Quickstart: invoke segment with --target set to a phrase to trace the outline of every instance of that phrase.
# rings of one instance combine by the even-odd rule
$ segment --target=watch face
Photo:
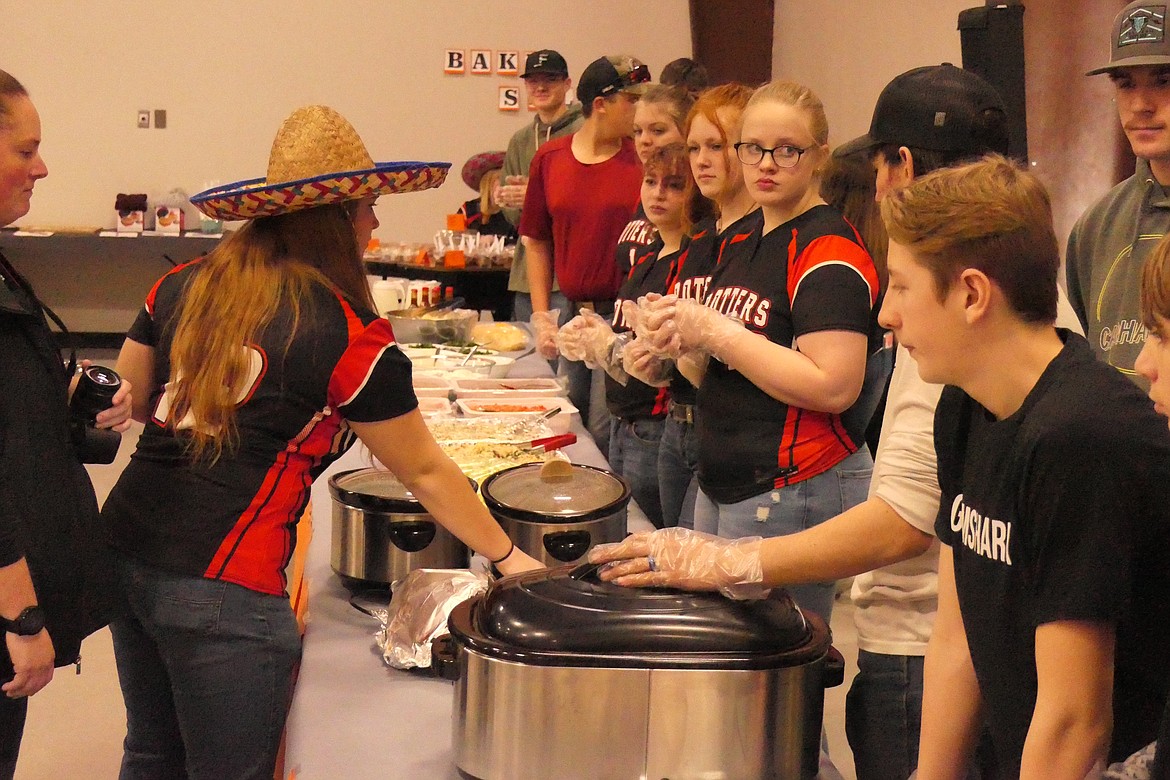
[[[38,606],[31,606],[22,611],[17,618],[11,621],[5,621],[8,623],[7,630],[22,636],[30,636],[38,633],[45,627],[45,618],[43,610]]]

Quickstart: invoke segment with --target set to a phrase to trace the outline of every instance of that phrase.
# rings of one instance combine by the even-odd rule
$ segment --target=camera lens
[[[99,366],[91,366],[83,370],[73,395],[71,405],[75,413],[86,418],[92,419],[100,412],[112,405],[112,399],[121,385],[121,380],[118,374],[110,368]]]

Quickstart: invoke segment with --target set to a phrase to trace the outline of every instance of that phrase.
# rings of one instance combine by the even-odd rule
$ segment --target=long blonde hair
[[[216,247],[189,279],[174,324],[174,336],[170,350],[171,369],[169,426],[175,430],[184,419],[196,421],[188,429],[191,460],[213,462],[240,443],[235,410],[251,365],[245,346],[254,342],[282,310],[291,312],[291,324],[284,347],[287,352],[310,303],[313,284],[324,283],[367,309],[373,307],[350,214],[352,208],[349,204],[323,206],[251,221]]]

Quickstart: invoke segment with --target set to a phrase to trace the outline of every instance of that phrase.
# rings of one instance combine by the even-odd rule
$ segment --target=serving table
[[[308,615],[301,668],[286,729],[284,777],[306,780],[466,780],[455,767],[451,741],[453,705],[453,682],[386,667],[373,637],[380,623],[349,605],[350,594],[330,568],[332,506],[327,479],[336,472],[370,465],[364,448],[356,445],[315,481],[311,495],[312,516],[316,519],[304,569],[308,592]],[[576,416],[571,427],[579,441],[563,450],[574,463],[603,467],[608,464]],[[552,376],[548,362],[532,353],[515,362],[510,377]],[[632,502],[628,526],[631,532],[653,528]],[[828,780],[841,778],[823,759],[821,777]]]

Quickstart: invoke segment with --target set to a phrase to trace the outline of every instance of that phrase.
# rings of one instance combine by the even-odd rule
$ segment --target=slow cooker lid
[[[493,508],[529,514],[543,518],[577,518],[581,516],[613,511],[625,503],[629,496],[629,488],[618,476],[603,470],[575,464],[569,477],[549,479],[541,476],[541,464],[524,464],[495,474],[484,483],[484,494]]]
[[[331,494],[338,500],[350,506],[362,509],[381,512],[404,512],[415,513],[426,512],[421,504],[398,479],[393,473],[383,469],[367,468],[342,472],[331,477],[329,483]]]
[[[684,668],[769,668],[794,665],[821,657],[829,648],[829,637],[822,621],[807,621],[785,591],[776,589],[768,600],[734,601],[715,593],[695,593],[668,589],[626,588],[598,580],[594,564],[526,573],[503,580],[449,622],[452,632],[474,650],[501,658],[540,665],[609,666]]]

